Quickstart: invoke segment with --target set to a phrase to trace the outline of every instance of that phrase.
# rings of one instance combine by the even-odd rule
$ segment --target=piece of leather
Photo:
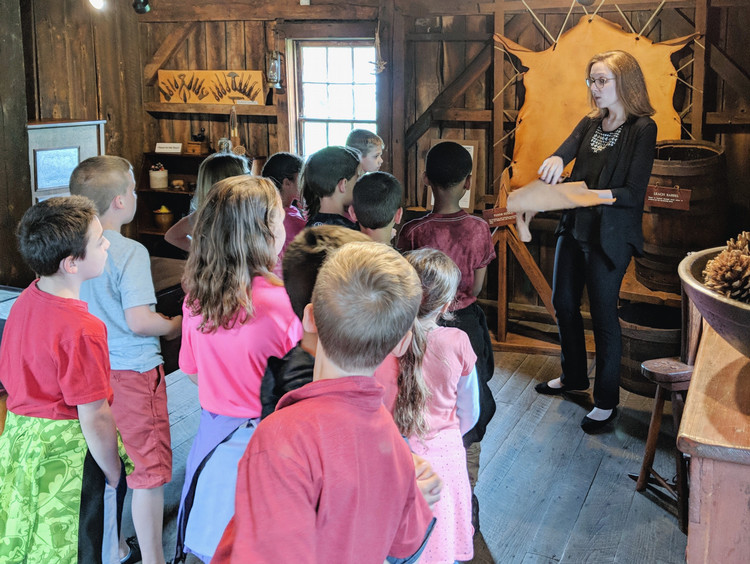
[[[507,211],[516,212],[516,225],[521,241],[526,242],[531,241],[531,234],[528,226],[535,213],[541,211],[550,211],[615,203],[615,198],[600,198],[597,192],[588,189],[585,182],[570,182],[552,185],[537,179],[524,186],[510,193],[507,199]]]
[[[528,70],[524,73],[525,101],[518,114],[512,168],[511,188],[516,189],[527,184],[538,177],[538,170],[543,160],[551,155],[570,134],[582,117],[591,111],[585,79],[586,65],[594,54],[611,50],[622,50],[630,53],[637,59],[643,71],[652,106],[657,110],[653,117],[658,127],[657,140],[681,138],[681,120],[672,103],[676,82],[676,71],[670,60],[670,55],[680,49],[696,36],[692,35],[659,43],[655,43],[645,37],[625,31],[619,25],[600,17],[586,15],[579,20],[578,24],[564,33],[556,45],[538,53],[517,44],[505,37],[495,34],[495,41],[510,53],[518,57]],[[570,172],[571,164],[565,169]]]

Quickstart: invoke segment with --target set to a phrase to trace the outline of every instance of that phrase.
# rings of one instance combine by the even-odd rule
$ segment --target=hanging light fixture
[[[88,0],[91,5],[91,6],[98,10],[99,10],[103,9],[104,5],[104,0]]]
[[[132,5],[136,13],[140,14],[144,14],[149,12],[151,8],[149,4],[149,0],[135,0]]]
[[[281,80],[282,82],[282,67],[281,62],[282,56],[278,48],[278,33],[274,28],[274,50],[266,53],[266,78],[270,86],[275,89],[281,89],[282,87]]]

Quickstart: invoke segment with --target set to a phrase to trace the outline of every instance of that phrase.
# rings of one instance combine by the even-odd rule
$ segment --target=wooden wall
[[[0,171],[0,285],[17,285],[29,281],[31,274],[24,265],[16,249],[15,238],[15,226],[30,204],[29,169],[27,163],[28,144],[25,131],[26,119],[26,99],[24,94],[24,66],[20,11],[17,2],[2,2],[0,6],[0,55],[3,59],[3,77],[0,81],[0,109],[2,117],[0,121],[0,154],[3,155]]]
[[[106,119],[106,152],[123,156],[139,168],[141,152],[152,149],[157,141],[185,142],[203,126],[212,143],[229,132],[226,115],[176,114],[144,110],[144,103],[157,102],[157,88],[146,79],[148,65],[184,69],[264,68],[264,54],[273,44],[273,27],[279,23],[305,22],[379,21],[387,68],[379,77],[379,128],[387,143],[384,170],[392,170],[402,177],[410,206],[419,203],[424,157],[433,138],[471,139],[480,141],[479,207],[493,200],[502,166],[492,162],[496,143],[505,155],[512,155],[512,137],[498,145],[499,132],[487,113],[496,105],[505,111],[505,131],[509,131],[523,97],[522,84],[509,86],[495,105],[492,99],[516,70],[506,61],[500,74],[490,66],[453,102],[454,116],[436,119],[412,147],[404,147],[404,134],[443,89],[465,70],[497,29],[520,44],[539,51],[550,43],[520,1],[314,0],[311,6],[300,6],[298,0],[237,0],[231,3],[191,0],[157,0],[148,14],[136,15],[128,1],[108,2],[106,11],[96,12],[84,0],[21,0],[3,3],[3,11],[14,13],[20,8],[24,50],[11,55],[9,76],[22,77],[25,60],[26,98],[21,83],[5,80],[2,87],[15,95],[1,98],[19,124],[27,119],[19,110],[28,107],[28,119]],[[722,143],[727,149],[731,209],[730,232],[748,227],[750,212],[750,134],[747,123],[748,91],[739,91],[709,70],[705,95],[705,111],[736,115],[741,124],[704,124],[702,137]],[[747,80],[750,56],[743,42],[750,19],[750,8],[737,0],[713,0],[707,14],[709,37],[740,70],[739,84]],[[241,138],[251,154],[264,155],[288,148],[286,125],[275,116],[241,116]],[[695,29],[695,0],[671,0],[644,33],[656,41],[684,35]],[[540,0],[537,16],[555,36],[571,3],[560,0]],[[548,229],[541,229],[530,248],[546,276],[551,277],[553,241]],[[28,172],[17,163],[26,161],[25,149],[15,145],[5,155],[5,169],[15,165],[22,184],[8,190],[17,199],[28,193]],[[534,304],[538,302],[525,276],[515,267],[511,272],[511,301]],[[638,30],[650,19],[652,3],[622,0],[638,8],[624,13]],[[616,8],[606,3],[599,14],[625,26]],[[675,98],[677,107],[688,108],[690,91],[681,86]],[[9,281],[9,259],[0,257],[0,283]],[[678,67],[689,60],[693,54],[688,48],[677,57]],[[182,34],[166,58],[162,47]],[[690,64],[679,75],[688,82],[692,81]],[[13,17],[3,18],[4,29],[13,25]],[[20,40],[11,28],[3,37]],[[455,117],[465,110],[473,111],[470,118]],[[283,112],[284,95],[274,98]],[[495,21],[495,10],[501,10],[502,22]],[[579,7],[568,26],[582,14]]]

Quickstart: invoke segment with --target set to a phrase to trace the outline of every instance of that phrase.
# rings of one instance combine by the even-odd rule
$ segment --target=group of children
[[[203,561],[226,562],[449,562],[472,559],[472,534],[478,526],[478,506],[472,492],[478,470],[479,442],[495,408],[487,383],[495,369],[486,321],[475,300],[494,252],[487,224],[461,210],[458,202],[471,180],[471,157],[460,144],[445,141],[427,154],[425,180],[435,194],[434,212],[403,226],[395,249],[390,245],[401,216],[402,186],[392,175],[381,171],[383,142],[371,132],[354,130],[344,147],[326,147],[306,160],[285,152],[271,156],[259,177],[249,175],[243,158],[225,154],[211,155],[200,167],[193,213],[178,223],[168,237],[189,250],[183,282],[186,293],[182,315],[169,319],[157,314],[146,249],[118,232],[135,214],[135,183],[129,162],[107,155],[86,160],[72,173],[70,198],[54,198],[31,207],[17,230],[22,255],[40,277],[20,295],[7,323],[0,353],[0,374],[8,393],[8,426],[0,438],[0,561],[90,562],[162,562],[163,485],[171,479],[171,456],[166,394],[158,337],[182,337],[179,366],[197,384],[202,417],[188,458],[178,517],[175,563],[191,553]],[[132,514],[138,540],[116,540],[124,488],[121,476],[134,465],[126,484],[133,489]],[[65,528],[30,518],[43,508],[60,503],[61,489],[39,486],[40,479],[61,482],[67,494]],[[73,473],[58,477],[60,460],[72,446],[78,455]],[[84,498],[103,506],[104,524],[84,515]],[[87,485],[95,473],[99,490]],[[39,438],[52,430],[55,441]]]

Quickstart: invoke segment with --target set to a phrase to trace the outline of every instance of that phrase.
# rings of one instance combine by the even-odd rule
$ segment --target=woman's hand
[[[543,162],[538,171],[541,180],[549,184],[555,184],[559,182],[564,168],[564,164],[562,158],[558,156],[551,156]]]

